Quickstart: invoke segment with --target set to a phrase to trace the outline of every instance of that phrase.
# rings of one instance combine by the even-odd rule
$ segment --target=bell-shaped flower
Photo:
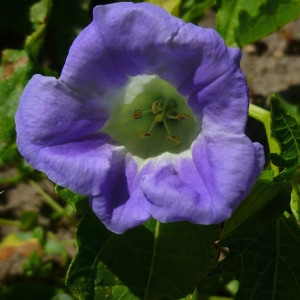
[[[224,221],[247,195],[261,172],[264,162],[263,150],[260,144],[252,143],[244,132],[248,114],[248,91],[245,78],[239,66],[241,53],[238,49],[228,48],[215,30],[188,24],[156,6],[146,3],[135,4],[126,2],[95,7],[93,21],[81,32],[72,45],[59,79],[37,75],[30,80],[22,95],[16,117],[17,141],[20,152],[33,167],[46,173],[51,180],[79,194],[88,195],[91,207],[100,220],[112,231],[119,233],[138,225],[152,217],[162,222],[187,221],[198,224],[212,224]]]

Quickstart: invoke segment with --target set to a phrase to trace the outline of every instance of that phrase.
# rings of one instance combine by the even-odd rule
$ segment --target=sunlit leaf
[[[89,210],[88,198],[85,196],[83,196],[76,194],[69,190],[60,186],[56,185],[55,189],[56,193],[74,209],[74,211],[80,213],[80,212],[84,212]]]
[[[197,21],[201,19],[205,16],[205,11],[216,4],[216,0],[191,0],[189,1],[182,1],[182,4],[180,10],[180,14],[181,18],[187,22]]]
[[[293,213],[293,214],[298,221],[300,221],[300,187],[296,180],[295,180],[292,191],[291,196],[291,209]]]
[[[280,100],[277,95],[272,95],[270,100],[271,102],[271,123],[272,137],[279,143],[281,150],[281,154],[271,153],[270,158],[273,164],[283,169],[278,176],[273,179],[276,181],[291,180],[294,176],[298,166],[300,145],[300,129],[299,125],[294,117],[285,111],[280,104]]]
[[[52,0],[40,0],[42,1],[38,2],[31,7],[30,12],[30,19],[33,25],[34,30],[35,29],[33,33],[26,38],[25,47],[27,51],[31,56],[36,57],[39,52],[42,45],[44,41],[46,26],[47,19],[50,13],[52,5]]]
[[[226,239],[232,236],[242,228],[247,228],[252,231],[255,228],[259,228],[271,222],[273,222],[288,208],[290,196],[289,192],[285,190],[284,185],[280,183],[275,183],[273,180],[273,172],[269,170],[265,170],[262,174],[252,189],[248,196],[233,213],[233,215],[225,222],[221,237],[222,239]]]
[[[163,8],[172,14],[172,15],[177,16],[179,15],[179,9],[181,2],[181,0],[147,0],[144,2],[148,2],[154,4]]]
[[[275,31],[284,25],[293,20],[300,15],[300,0],[259,0],[255,1],[241,0],[218,0],[217,29],[228,45],[237,45],[242,48],[245,45],[256,41]]]
[[[43,253],[42,247],[39,241],[34,237],[32,233],[28,232],[25,233],[21,232],[19,233],[13,233],[6,236],[0,244],[0,279],[16,276],[16,274],[20,275],[23,272],[22,268],[22,264],[31,258],[32,253],[35,253],[36,257],[42,257]]]
[[[32,64],[25,50],[5,50],[2,54],[2,64],[0,68],[0,164],[5,162],[14,160],[17,153],[15,142],[15,127],[14,118],[22,91],[28,80],[29,74],[31,74]]]
[[[37,55],[44,40],[44,37],[46,25],[46,20],[51,8],[52,0],[41,0],[41,1],[33,5],[30,10],[30,19],[35,30],[31,35],[27,37],[25,44],[25,50],[4,50],[1,57],[2,63],[0,69],[0,164],[16,161],[18,156],[15,140],[16,139],[14,118],[20,98],[24,88],[33,72],[34,65],[33,60]]]

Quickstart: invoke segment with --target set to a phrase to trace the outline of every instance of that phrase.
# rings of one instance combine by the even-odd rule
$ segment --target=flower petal
[[[194,43],[190,44],[189,41],[177,41],[176,37],[181,28],[187,25],[181,19],[173,17],[169,13],[157,6],[146,3],[135,4],[131,3],[118,3],[118,5],[108,5],[95,7],[94,12],[94,26],[96,26],[101,37],[113,59],[118,66],[124,73],[133,76],[144,74],[150,75],[155,74],[177,86],[195,70],[201,60],[201,48],[199,48],[199,40],[193,39],[198,44],[196,48]],[[203,33],[200,27],[190,24],[194,29],[198,28],[197,34]]]
[[[147,172],[146,168],[137,175],[137,165],[134,159],[127,159],[126,165],[123,170],[119,168],[117,169],[111,168],[107,177],[107,181],[103,183],[101,190],[101,195],[90,198],[90,204],[93,210],[98,217],[106,226],[110,230],[116,233],[122,233],[128,229],[139,225],[148,220],[151,216],[148,210],[148,204],[140,188],[139,183],[140,179],[143,178],[145,172]]]
[[[16,117],[17,143],[20,152],[33,167],[46,173],[51,180],[78,193],[96,195],[100,193],[101,182],[104,181],[112,163],[124,159],[124,148],[113,146],[108,143],[110,139],[106,134],[96,133],[105,121],[107,117],[101,103],[82,94],[75,92],[61,82],[54,78],[35,75],[26,87],[22,96]]]
[[[259,176],[264,166],[264,156],[263,147],[257,143],[253,143],[243,134],[239,135],[230,133],[216,132],[207,130],[199,136],[194,145],[192,150],[194,163],[201,177],[204,179],[206,187],[209,192],[214,209],[219,215],[223,214],[223,208],[228,208],[232,212],[249,193],[253,185]],[[224,217],[223,220],[229,217],[231,213]]]
[[[248,94],[248,89],[244,75],[239,67],[239,63],[241,55],[238,49],[229,49],[223,51],[223,59],[216,59],[217,65],[213,66],[209,60],[203,60],[203,62],[194,78],[195,85],[200,87],[195,93],[191,95],[188,102],[194,113],[199,114],[202,118],[202,130],[207,127],[211,129],[229,131],[237,133],[244,133],[246,123],[248,116],[248,107],[249,103]],[[215,71],[215,78],[210,77],[210,80],[203,80],[203,74],[205,69]],[[209,78],[209,72],[204,76]]]
[[[239,66],[241,52],[237,49],[229,49],[216,31],[185,23],[157,6],[146,3],[134,4],[128,2],[95,7],[93,22],[79,34],[71,48],[60,78],[33,77],[24,91],[16,118],[19,150],[32,166],[44,172],[55,182],[81,194],[89,195],[91,207],[108,228],[118,233],[140,224],[152,216],[163,222],[185,220],[199,224],[208,224],[221,222],[230,216],[233,210],[247,194],[261,171],[264,162],[262,147],[251,142],[244,134],[248,111],[248,92],[246,82]],[[139,171],[136,163],[123,146],[113,145],[110,137],[100,131],[112,112],[117,100],[116,94],[129,82],[129,76],[156,75],[174,85],[182,95],[189,98],[188,102],[196,116],[199,126],[199,135],[190,150],[177,154],[165,153],[149,161]]]
[[[246,136],[231,134],[224,136],[220,134],[213,135],[200,135],[194,145],[192,157],[187,156],[177,157],[173,155],[164,155],[154,160],[147,175],[141,185],[146,197],[150,204],[149,209],[153,217],[163,222],[171,222],[185,220],[198,224],[210,224],[219,223],[230,217],[233,211],[247,195],[262,170],[264,161],[262,145],[252,143]]]
[[[110,51],[102,40],[101,34],[93,21],[90,25],[85,28],[76,38],[71,47],[61,74],[60,80],[77,91],[81,91],[84,93],[89,93],[96,95],[104,101],[108,101],[110,96],[121,87],[124,86],[128,79],[127,75],[122,72],[111,55]]]
[[[172,16],[159,7],[146,3],[137,4],[129,3],[120,3],[116,5],[97,6],[94,10],[94,17],[93,26],[97,27],[98,31],[114,62],[122,72],[131,76],[142,74],[155,74],[177,87],[180,93],[185,96],[190,96],[189,103],[200,120],[204,112],[208,123],[214,122],[215,126],[227,128],[232,131],[243,132],[247,117],[248,101],[246,80],[239,67],[239,63],[241,56],[240,50],[227,48],[223,40],[215,30],[184,23],[183,21]]]
[[[201,124],[203,120],[203,126],[208,126],[212,124],[216,127],[240,133],[244,131],[248,110],[248,90],[245,78],[240,69],[239,64],[241,53],[238,49],[227,48],[223,40],[215,30],[204,28],[191,24],[187,24],[181,20],[172,16],[164,10],[148,3],[133,4],[128,2],[94,7],[94,20],[78,37],[73,43],[60,79],[71,87],[96,93],[101,96],[101,101],[106,101],[108,106],[111,98],[118,88],[125,85],[129,76],[134,76],[144,74],[150,75],[154,74],[174,85],[182,95],[190,97],[189,103]]]
[[[180,159],[172,154],[167,155],[163,155],[152,163],[149,172],[141,183],[141,187],[149,203],[149,210],[152,216],[162,222],[170,222],[186,220],[194,223],[205,224],[211,223],[212,216],[211,205],[211,201],[205,201],[207,197],[204,181],[199,175],[191,159],[185,158]]]

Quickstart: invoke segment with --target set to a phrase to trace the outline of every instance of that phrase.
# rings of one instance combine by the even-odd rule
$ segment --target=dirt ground
[[[244,55],[241,62],[241,66],[247,78],[250,90],[250,97],[253,102],[264,107],[268,107],[268,100],[271,93],[279,93],[285,98],[290,101],[300,101],[300,18],[255,44],[247,45],[243,50]],[[24,210],[33,210],[39,212],[38,220],[40,224],[52,230],[60,240],[73,239],[75,232],[75,228],[63,220],[58,221],[54,226],[50,221],[49,216],[52,212],[50,207],[45,202],[41,194],[28,183],[22,182],[16,185],[4,185],[0,186],[0,191],[4,191],[0,195],[0,218],[6,218],[12,220],[18,220]],[[54,193],[54,185],[49,180],[45,179],[39,182],[39,186],[47,193],[56,199],[60,204],[65,205]],[[6,268],[7,273],[0,272],[0,281],[4,279],[12,270],[17,273],[22,271],[20,267],[20,261],[10,261],[15,267]],[[208,12],[207,17],[199,24],[206,27],[214,27],[214,16],[213,12]],[[8,234],[17,231],[18,228],[11,226],[1,226],[0,231],[0,240]],[[15,170],[3,167],[0,171],[0,178],[9,178],[16,175]],[[72,243],[68,248],[68,252],[71,258],[75,253],[75,247]],[[4,263],[8,264],[8,260],[2,261],[0,256],[0,270],[4,268]]]
[[[277,93],[289,101],[300,102],[300,17],[294,21],[256,43],[248,45],[243,48],[243,56],[241,62],[241,67],[247,79],[250,91],[250,97],[251,101],[260,104],[264,107],[268,107],[269,104],[268,99],[271,93]],[[205,19],[199,25],[206,27],[215,27],[215,15],[213,11],[208,11]]]
[[[253,101],[256,97],[261,96],[267,99],[271,93],[279,93],[285,100],[300,103],[300,23],[300,18],[282,28],[277,32],[273,33],[256,44],[245,46],[243,50],[244,54],[241,62],[241,66],[247,78],[250,90],[250,95]]]

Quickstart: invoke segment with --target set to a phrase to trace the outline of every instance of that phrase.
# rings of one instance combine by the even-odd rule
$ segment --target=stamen
[[[181,121],[190,119],[190,116],[186,114],[179,114],[176,116],[179,122],[181,122]]]
[[[164,112],[161,113],[156,115],[155,118],[155,122],[158,122],[159,123],[163,121],[164,116]]]
[[[175,137],[176,136],[171,135],[171,133],[168,126],[167,121],[165,116],[163,119],[163,123],[166,130],[168,134],[167,136],[167,140],[168,140],[177,144],[180,144],[181,143],[180,140]]]
[[[178,144],[182,143],[181,142],[179,139],[174,136],[168,135],[167,138],[168,141]]]
[[[186,114],[176,114],[168,113],[167,116],[168,119],[177,120],[180,122],[184,120],[186,120],[190,119],[190,116]]]
[[[167,124],[166,118],[164,116],[163,121],[163,123],[166,130],[169,136],[170,135],[171,135],[169,128]]]
[[[152,103],[152,111],[155,116],[158,112],[159,108],[159,103],[160,102],[156,101]]]
[[[151,133],[149,132],[142,132],[144,133],[140,134],[140,138],[146,138],[151,137]]]
[[[142,116],[152,112],[152,110],[150,109],[146,110],[143,110],[145,111],[140,110],[136,110],[129,116],[134,119],[138,119],[142,117]]]
[[[147,132],[143,132],[140,136],[140,138],[150,137],[151,136],[151,132],[156,124],[157,123],[155,119],[154,120],[149,129]]]
[[[137,119],[141,118],[143,114],[142,110],[136,110],[129,116],[133,119]]]
[[[177,105],[173,99],[165,103],[164,99],[160,99],[153,102],[151,108],[143,111],[141,110],[136,110],[130,115],[132,119],[137,119],[141,118],[145,114],[151,113],[154,115],[154,119],[148,131],[144,132],[140,134],[140,138],[146,138],[151,137],[151,133],[154,127],[158,123],[163,123],[164,126],[167,132],[167,140],[176,144],[180,144],[181,142],[176,136],[172,135],[168,126],[167,119],[173,120],[177,120],[180,122],[184,120],[190,119],[190,116],[186,114],[177,114],[174,110]]]

